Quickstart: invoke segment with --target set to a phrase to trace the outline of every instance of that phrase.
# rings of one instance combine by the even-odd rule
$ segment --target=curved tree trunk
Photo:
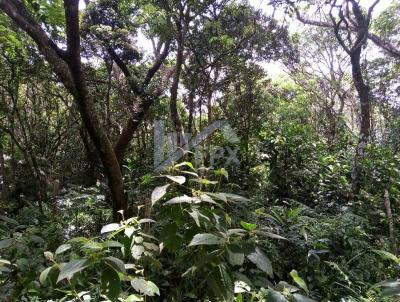
[[[52,68],[64,85],[68,91],[72,94],[77,105],[83,122],[98,152],[106,174],[113,202],[113,216],[116,221],[118,217],[118,211],[122,210],[127,212],[127,205],[124,195],[124,188],[123,179],[117,158],[112,145],[100,123],[92,97],[87,89],[86,80],[81,66],[80,43],[79,12],[79,0],[64,0],[65,15],[66,23],[67,50],[65,51],[58,48],[58,47],[29,12],[22,1],[14,0],[0,0],[0,9],[4,11],[15,23],[20,28],[26,32],[36,43],[40,52]]]

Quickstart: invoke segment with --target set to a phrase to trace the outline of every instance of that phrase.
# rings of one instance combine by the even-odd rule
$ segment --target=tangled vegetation
[[[400,4],[396,1],[331,0],[327,1],[287,0],[255,1],[237,0],[0,0],[0,301],[96,301],[313,302],[400,301],[399,215],[400,211]]]

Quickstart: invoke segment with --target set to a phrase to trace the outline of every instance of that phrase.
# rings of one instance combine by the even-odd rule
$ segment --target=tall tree
[[[39,50],[68,91],[72,94],[79,110],[81,118],[102,162],[112,197],[114,218],[117,219],[118,211],[128,212],[128,204],[124,195],[124,183],[119,162],[131,139],[134,131],[151,104],[148,98],[141,98],[133,104],[132,116],[123,130],[117,143],[115,149],[100,121],[94,100],[88,87],[85,72],[85,67],[82,63],[80,21],[79,0],[63,0],[64,8],[66,40],[62,41],[66,46],[65,50],[59,47],[46,30],[44,30],[43,22],[38,21],[21,0],[0,0],[0,9],[13,20],[18,27],[24,31],[34,40]],[[165,44],[164,50],[149,69],[143,81],[139,80],[131,74],[127,66],[113,48],[109,50],[114,60],[124,73],[131,88],[134,92],[141,96],[160,67],[168,52],[168,43]]]

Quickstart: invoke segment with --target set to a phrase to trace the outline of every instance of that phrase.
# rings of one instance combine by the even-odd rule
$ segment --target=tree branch
[[[383,39],[375,34],[369,32],[367,37],[376,45],[385,51],[390,55],[395,58],[400,59],[400,49],[398,49],[393,45],[389,42]],[[333,29],[332,24],[328,22],[309,19],[304,18],[301,14],[297,7],[295,7],[293,3],[290,3],[291,7],[294,9],[297,19],[304,24],[321,27]],[[352,32],[356,32],[355,26],[350,26],[349,28]],[[338,30],[348,30],[344,26],[340,26]]]
[[[65,54],[48,36],[37,21],[33,18],[21,0],[0,0],[0,9],[12,19],[16,25],[26,32],[36,43],[40,51],[45,57],[54,71],[72,93],[76,93],[76,90],[73,79],[67,64],[65,61]]]

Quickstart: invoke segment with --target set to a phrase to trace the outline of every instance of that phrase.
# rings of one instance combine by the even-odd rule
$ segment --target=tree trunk
[[[386,210],[387,218],[388,223],[389,237],[392,247],[392,249],[393,253],[397,254],[397,246],[395,236],[394,223],[393,216],[391,208],[390,197],[388,189],[384,189],[384,205]]]
[[[175,130],[178,135],[178,146],[179,142],[180,135],[178,134],[182,133],[183,129],[178,110],[177,105],[177,96],[180,77],[183,61],[183,46],[182,39],[178,37],[178,47],[176,59],[176,69],[172,85],[170,91],[171,95],[170,100],[170,105],[171,117]]]
[[[358,195],[360,191],[361,185],[361,181],[363,169],[363,164],[362,162],[365,156],[365,151],[369,140],[370,134],[371,123],[370,122],[370,111],[369,88],[365,83],[362,74],[360,62],[361,52],[361,46],[351,53],[352,76],[357,91],[359,96],[360,106],[361,110],[360,113],[361,117],[359,139],[355,152],[354,163],[352,174],[352,191],[354,195]]]
[[[189,133],[194,133],[192,132],[193,128],[194,112],[194,96],[195,96],[194,92],[190,91],[189,95],[188,96],[188,101],[189,113],[187,131]]]
[[[99,154],[108,182],[108,184],[113,202],[113,218],[116,222],[118,219],[118,211],[124,211],[125,215],[127,215],[127,205],[124,194],[124,184],[120,166],[112,145],[102,127],[95,108],[93,100],[86,87],[82,74],[75,75],[76,78],[81,79],[80,83],[77,87],[78,92],[75,96],[83,122]]]

